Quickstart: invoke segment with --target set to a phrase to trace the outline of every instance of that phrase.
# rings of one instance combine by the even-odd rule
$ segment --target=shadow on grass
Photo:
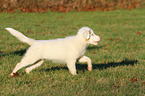
[[[132,66],[136,64],[137,64],[138,61],[136,60],[128,60],[126,59],[120,62],[111,62],[107,64],[104,63],[100,64],[92,64],[94,70],[95,69],[103,70],[111,67],[123,66],[127,65],[125,66],[131,65]],[[87,64],[78,64],[80,63],[76,64],[76,69],[79,70],[83,71],[83,72],[87,70]],[[57,67],[53,67],[50,69],[41,69],[41,71],[45,71],[43,70],[48,71],[54,70],[52,71],[58,70],[65,69],[63,70],[68,70],[68,68],[67,67],[63,67],[55,66]]]
[[[0,57],[3,57],[9,55],[16,55],[23,56],[26,52],[27,49],[21,49],[23,50],[19,50],[14,52],[7,53],[0,51]]]
[[[101,70],[106,69],[112,67],[123,66],[127,65],[125,66],[131,65],[132,66],[136,64],[137,64],[138,61],[136,60],[128,60],[126,59],[120,62],[110,62],[107,64],[104,63],[100,64],[92,64],[93,69],[97,69]],[[80,70],[87,70],[87,64],[77,64],[77,69]]]
[[[19,50],[12,53],[13,54],[20,55],[18,56],[23,56],[26,52],[27,49],[22,49],[24,50]]]
[[[52,71],[58,70],[62,70],[60,69],[67,70],[69,69],[67,67],[63,67],[55,66],[57,67],[53,67],[49,69],[50,68],[44,69],[39,69],[42,71],[51,71],[54,70]]]
[[[100,46],[91,46],[90,48],[90,46],[86,49],[90,50],[97,49],[97,50],[101,48],[104,48],[106,46],[104,45]]]

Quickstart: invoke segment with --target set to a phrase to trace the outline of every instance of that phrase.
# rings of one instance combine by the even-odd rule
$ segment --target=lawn
[[[60,13],[56,13],[49,11],[46,13],[23,13],[19,12],[11,14],[12,13],[0,13],[0,72],[0,96],[30,96],[34,95],[47,96],[53,95],[56,96],[60,95],[61,96],[141,96],[145,95],[145,13],[145,9],[135,9],[133,10],[120,10],[105,12],[76,12]],[[74,76],[70,74],[65,64],[54,63],[50,61],[45,60],[44,64],[38,68],[32,71],[29,75],[25,73],[25,67],[18,71],[19,77],[11,78],[10,74],[14,68],[16,64],[20,61],[29,45],[21,42],[13,36],[7,31],[3,28],[11,27],[20,31],[27,36],[36,39],[47,39],[64,38],[64,37],[77,34],[78,29],[84,26],[87,26],[93,29],[96,34],[102,37],[97,46],[89,45],[85,55],[90,57],[92,59],[93,69],[90,73],[87,69],[87,65],[85,64],[76,63],[78,76]]]

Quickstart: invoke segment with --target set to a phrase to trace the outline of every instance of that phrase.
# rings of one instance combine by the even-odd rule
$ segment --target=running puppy
[[[68,37],[61,39],[43,40],[36,40],[29,38],[25,36],[21,33],[11,28],[4,28],[7,30],[14,36],[18,38],[21,41],[26,43],[30,45],[26,53],[22,59],[20,63],[18,63],[14,69],[11,74],[11,76],[15,75],[17,71],[23,67],[27,67],[26,70],[26,72],[28,75],[30,71],[35,68],[40,66],[44,61],[44,59],[59,61],[66,63],[68,68],[71,73],[71,74],[76,75],[76,68],[75,64],[77,60],[80,62],[85,63],[85,61],[88,65],[88,70],[91,71],[92,69],[91,59],[89,57],[85,56],[84,55],[85,51],[89,44],[97,45],[99,43],[96,41],[100,41],[100,37],[94,34],[93,30],[87,27],[83,27],[78,31],[77,35]],[[39,61],[34,65],[31,64],[33,64],[37,61]],[[32,65],[33,66],[28,67],[30,65]]]

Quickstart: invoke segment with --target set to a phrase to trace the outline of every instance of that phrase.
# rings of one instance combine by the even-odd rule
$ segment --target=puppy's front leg
[[[69,70],[71,73],[71,74],[76,75],[77,75],[76,70],[76,64],[75,66],[76,60],[70,60],[68,61],[67,62],[67,66]]]
[[[80,58],[79,61],[79,62],[83,63],[87,63],[88,65],[88,70],[91,71],[92,69],[91,59],[89,57],[85,56],[84,56]]]

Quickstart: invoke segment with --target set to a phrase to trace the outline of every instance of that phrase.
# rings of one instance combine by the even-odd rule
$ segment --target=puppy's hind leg
[[[80,58],[79,61],[79,62],[83,63],[87,63],[88,65],[88,70],[91,71],[92,69],[91,59],[89,57],[85,56],[84,56]]]
[[[40,64],[41,66],[44,61],[45,60],[43,60],[41,60],[38,62],[34,65],[33,65],[29,67],[25,69],[27,70],[25,70],[28,75],[30,71],[40,66]]]
[[[34,63],[38,60],[40,59],[38,59],[34,58],[36,59],[32,59],[25,57],[27,58],[23,58],[21,62],[17,64],[13,71],[12,70],[11,76],[15,76],[14,75],[17,71],[23,67],[25,67]]]
[[[21,63],[18,63],[14,69],[11,74],[11,76],[15,75],[15,74],[20,68],[21,67],[17,67],[21,65]]]

